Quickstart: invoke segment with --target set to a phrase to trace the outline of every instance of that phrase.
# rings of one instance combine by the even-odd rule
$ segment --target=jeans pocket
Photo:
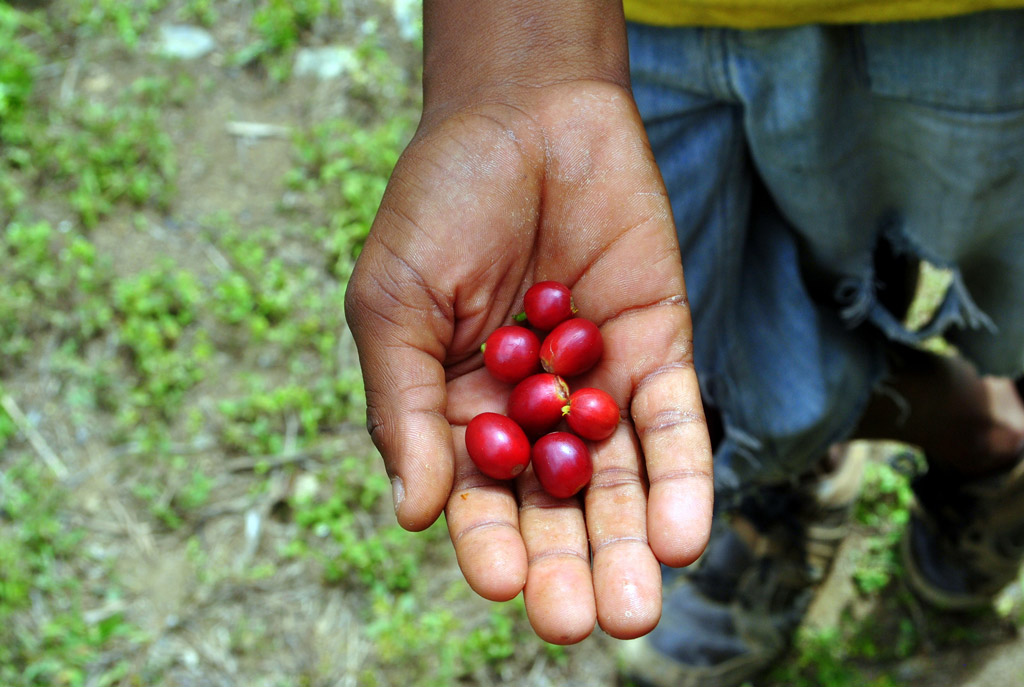
[[[1001,10],[936,20],[866,25],[859,27],[864,74],[869,89],[877,95],[943,109],[981,113],[998,113],[1024,108],[1024,11]]]

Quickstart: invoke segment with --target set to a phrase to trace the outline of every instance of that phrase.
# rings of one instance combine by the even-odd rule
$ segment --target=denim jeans
[[[999,11],[941,20],[856,26],[836,25],[750,31],[702,28],[628,27],[633,91],[673,206],[695,329],[695,359],[704,397],[722,416],[726,436],[716,450],[716,492],[726,497],[760,485],[784,483],[805,471],[834,442],[848,437],[886,371],[884,350],[889,340],[912,345],[941,334],[984,372],[1018,376],[1024,369],[1024,11]],[[885,299],[906,276],[882,268],[885,255],[915,266],[920,259],[948,270],[949,286],[929,323],[911,332]]]

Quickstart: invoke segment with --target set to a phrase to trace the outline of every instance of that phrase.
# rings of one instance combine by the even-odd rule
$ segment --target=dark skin
[[[581,641],[599,625],[613,637],[632,638],[654,629],[661,611],[660,562],[679,567],[697,559],[708,539],[713,499],[711,449],[692,360],[690,316],[669,202],[629,90],[624,23],[618,0],[476,2],[449,0],[424,3],[424,112],[417,134],[398,164],[349,285],[345,310],[358,347],[367,394],[369,430],[393,479],[398,521],[409,530],[423,530],[444,510],[460,566],[471,587],[487,599],[507,600],[523,592],[529,618],[539,637],[561,645]],[[546,278],[570,285],[579,311],[601,327],[606,354],[595,369],[576,382],[611,392],[625,417],[613,437],[591,445],[595,476],[584,498],[558,500],[544,494],[530,469],[511,484],[482,476],[465,454],[464,427],[477,412],[502,411],[511,387],[495,382],[482,367],[479,347],[489,333],[516,315],[527,287]]]
[[[444,511],[459,563],[469,585],[487,600],[508,600],[523,592],[530,622],[541,639],[560,644],[579,642],[598,625],[613,638],[633,638],[653,630],[662,613],[660,563],[678,567],[693,562],[707,546],[713,503],[711,443],[693,365],[692,330],[678,246],[667,195],[630,93],[625,33],[620,0],[427,0],[424,4],[424,110],[416,135],[397,165],[346,294],[346,315],[359,351],[367,398],[368,428],[393,480],[397,521],[411,531],[426,529]],[[481,475],[465,453],[465,426],[478,412],[503,412],[510,388],[492,379],[483,368],[479,347],[491,331],[512,321],[530,284],[553,279],[571,286],[579,312],[601,326],[606,352],[596,369],[575,382],[608,390],[624,413],[614,436],[592,445],[595,475],[583,498],[558,500],[544,494],[530,468],[510,484]],[[1008,381],[981,377],[961,360],[914,359],[896,367],[891,384],[905,397],[913,412],[899,423],[886,395],[875,399],[858,434],[912,441],[950,469],[984,472],[1012,460],[1024,442],[1024,408]]]
[[[961,357],[938,355],[894,345],[890,350],[890,367],[892,372],[887,384],[894,394],[878,394],[872,400],[855,432],[855,438],[876,439],[891,439],[919,446],[928,457],[931,468],[968,477],[978,477],[998,471],[1016,462],[1024,449],[1024,404],[1013,382],[1008,378],[979,374],[975,367]]]

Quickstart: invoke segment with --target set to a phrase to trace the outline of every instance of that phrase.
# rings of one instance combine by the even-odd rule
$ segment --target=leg
[[[804,449],[788,465],[775,458],[782,451],[766,451],[760,456],[738,452],[738,434],[748,427],[782,428],[783,438],[823,451],[831,434],[818,431],[815,442],[798,439],[834,406],[817,402],[817,358],[785,349],[784,341],[797,342],[805,352],[819,336],[817,308],[798,286],[795,246],[773,204],[756,181],[743,134],[741,109],[708,84],[707,74],[722,66],[709,57],[718,35],[696,31],[669,32],[631,26],[633,90],[646,124],[649,138],[671,196],[697,335],[695,359],[716,444],[716,497],[718,504],[711,542],[700,563],[684,571],[662,568],[666,593],[661,623],[648,637],[627,644],[629,674],[645,683],[715,687],[739,684],[768,665],[784,649],[810,598],[810,586],[828,565],[829,553],[841,538],[843,520],[854,490],[839,488],[833,472],[803,489],[760,487],[805,469],[816,449]],[[773,390],[780,379],[803,404],[763,403],[753,388]],[[831,503],[815,499],[817,486],[828,480]],[[836,348],[822,346],[823,358],[833,355]],[[730,399],[745,399],[743,413]],[[719,500],[723,483],[733,493]],[[834,317],[833,330],[842,332],[842,324]],[[734,433],[728,437],[724,425],[730,423]]]
[[[1007,467],[1019,458],[1024,447],[1024,404],[1012,380],[1003,377],[983,376],[967,361],[958,357],[947,357],[905,347],[893,346],[890,357],[891,375],[887,382],[888,393],[875,394],[853,438],[896,440],[921,447],[933,469],[965,475],[980,476]]]
[[[707,289],[694,289],[709,313],[718,308],[725,316],[702,319],[697,311],[699,355],[723,357],[698,371],[721,410],[727,433],[716,451],[716,483],[722,474],[735,476],[735,484],[715,484],[739,491],[743,498],[716,513],[715,533],[704,557],[688,572],[665,571],[667,596],[661,625],[649,636],[633,643],[636,672],[653,684],[737,685],[782,650],[811,593],[809,515],[820,521],[823,489],[791,489],[806,486],[798,477],[829,442],[848,438],[881,371],[883,340],[897,337],[900,319],[880,317],[891,289],[879,291],[870,259],[885,234],[902,230],[892,247],[953,266],[961,256],[944,238],[983,235],[970,226],[1002,226],[999,213],[976,217],[949,212],[961,183],[934,191],[920,179],[928,169],[913,153],[900,157],[909,138],[925,146],[934,121],[914,129],[921,107],[899,111],[888,96],[878,102],[863,100],[863,88],[844,88],[861,80],[856,61],[844,64],[860,34],[831,29],[738,34],[725,46],[712,31],[701,42],[712,54],[728,46],[735,59],[724,73],[705,68],[711,84],[656,71],[639,49],[637,64],[653,71],[648,84],[691,93],[709,84],[715,95],[743,113],[744,145],[779,212],[776,217],[794,229],[777,237],[758,230],[739,235],[743,249],[771,248],[738,272],[752,298],[722,303],[723,284],[735,287],[734,273],[724,275],[687,240],[705,240],[707,231],[684,234],[709,216],[676,211],[687,276],[712,269]],[[932,531],[954,530],[948,523],[989,523],[998,537],[983,538],[970,574],[952,578],[951,594],[987,595],[1014,565],[1013,555],[992,558],[1013,526],[1002,527],[1003,512],[981,507],[988,503],[1020,504],[1020,477],[980,486],[937,476],[951,471],[986,474],[1009,465],[1024,441],[1021,402],[1006,381],[980,377],[967,363],[892,348],[891,382],[901,405],[882,395],[873,400],[859,425],[860,436],[896,438],[920,444],[938,467],[914,487],[929,512],[944,501],[949,515],[938,527],[916,518],[913,554],[945,584],[948,561],[964,561],[959,543],[976,532],[961,526],[954,541],[935,547]],[[936,324],[997,330],[1009,347],[1020,340],[1013,320],[983,315],[1014,311],[993,298],[968,299],[968,294],[985,296],[965,269],[959,297]],[[798,234],[805,279],[810,278],[817,318],[784,318],[786,304],[802,312],[815,312],[783,294],[767,261]],[[654,147],[671,193],[681,193],[716,176],[709,172],[682,173],[672,165],[671,149]],[[688,125],[667,133],[668,121],[647,112],[652,142],[693,137],[690,152],[706,152],[709,165],[723,160],[704,149]],[[1007,355],[987,355],[975,341],[957,341],[977,359],[1006,368]],[[946,165],[960,182],[969,157],[964,146],[937,147],[961,155]],[[1019,208],[1019,193],[1001,206],[997,197],[980,204],[965,183],[970,208]],[[635,81],[642,112],[645,72]],[[892,412],[908,406],[912,415],[895,422]],[[993,179],[982,174],[977,187],[988,190]],[[842,431],[822,431],[813,418]],[[999,269],[975,270],[989,280]],[[894,145],[870,146],[889,135]],[[721,88],[725,75],[734,76],[729,89]],[[1002,288],[1000,294],[1020,295],[1020,289]],[[948,124],[958,136],[969,128]],[[998,257],[1020,255],[1007,247]],[[821,59],[819,72],[808,61]]]

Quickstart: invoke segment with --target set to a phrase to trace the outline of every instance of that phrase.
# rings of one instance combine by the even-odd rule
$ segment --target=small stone
[[[160,27],[155,52],[166,57],[188,60],[196,59],[204,56],[214,50],[216,44],[211,34],[207,31],[199,27],[188,25],[165,25]]]
[[[181,652],[180,659],[182,664],[187,668],[191,670],[194,670],[198,668],[200,664],[200,658],[198,652],[194,649],[190,647],[184,647]]]
[[[421,12],[421,0],[392,0],[393,15],[399,30],[400,36],[407,41],[413,41],[420,36],[422,31]]]
[[[315,497],[319,489],[319,480],[316,475],[308,472],[302,472],[294,481],[292,488],[292,497],[296,503],[305,504],[311,503]]]
[[[304,48],[297,51],[294,69],[295,74],[300,76],[311,75],[323,80],[336,78],[358,66],[358,62],[353,49],[347,46],[336,45],[311,48]]]

